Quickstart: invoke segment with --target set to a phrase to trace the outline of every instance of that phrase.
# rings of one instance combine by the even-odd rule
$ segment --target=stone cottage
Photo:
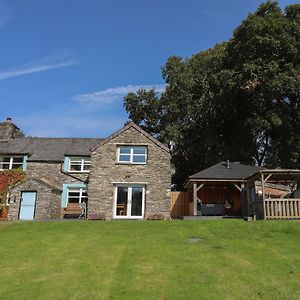
[[[23,168],[27,179],[10,190],[9,201],[9,220],[55,219],[66,217],[76,217],[80,214],[90,219],[170,219],[170,205],[169,196],[171,176],[170,157],[168,148],[132,122],[128,123],[121,129],[105,139],[97,138],[47,138],[25,137],[16,125],[8,119],[0,124],[0,170]]]

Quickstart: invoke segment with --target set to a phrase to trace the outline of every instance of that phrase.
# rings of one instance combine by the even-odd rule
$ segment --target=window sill
[[[138,163],[124,162],[117,162],[114,164],[119,165],[145,165],[148,163]]]
[[[91,172],[89,171],[68,171],[65,173],[72,174],[88,174]]]
[[[128,219],[126,220],[130,219],[135,220],[140,220],[145,218],[142,216],[114,216],[113,219],[116,220],[124,220]]]

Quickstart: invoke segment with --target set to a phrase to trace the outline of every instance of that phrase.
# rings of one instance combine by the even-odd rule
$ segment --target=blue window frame
[[[77,203],[86,202],[88,201],[87,188],[88,190],[87,185],[83,184],[63,184],[63,189],[61,201],[61,207],[66,209],[68,202],[73,203]]]

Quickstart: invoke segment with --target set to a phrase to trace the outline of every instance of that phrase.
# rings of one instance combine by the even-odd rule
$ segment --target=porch
[[[241,217],[243,208],[242,206],[244,183],[240,181],[192,181],[190,187],[192,191],[192,195],[191,200],[189,206],[190,215],[197,216],[205,216],[210,217],[214,216],[225,217],[223,216],[232,217]]]
[[[199,216],[240,217],[247,216],[247,201],[245,189],[246,178],[260,170],[261,168],[259,167],[242,164],[238,162],[232,162],[228,161],[218,163],[210,167],[188,177],[185,187],[187,189],[189,196],[189,216]]]

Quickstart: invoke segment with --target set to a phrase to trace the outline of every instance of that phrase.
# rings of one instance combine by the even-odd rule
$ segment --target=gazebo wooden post
[[[204,183],[203,183],[198,186],[197,187],[197,183],[194,183],[193,186],[193,212],[194,216],[197,216],[198,214],[198,206],[197,208],[198,201],[201,202],[201,201],[198,197],[198,191],[206,184]]]
[[[197,183],[194,183],[193,186],[193,213],[195,217],[197,214],[197,197],[198,199],[197,194]]]
[[[261,173],[261,177],[262,191],[263,212],[263,218],[265,221],[266,217],[265,201],[265,184],[264,175],[265,174]]]

